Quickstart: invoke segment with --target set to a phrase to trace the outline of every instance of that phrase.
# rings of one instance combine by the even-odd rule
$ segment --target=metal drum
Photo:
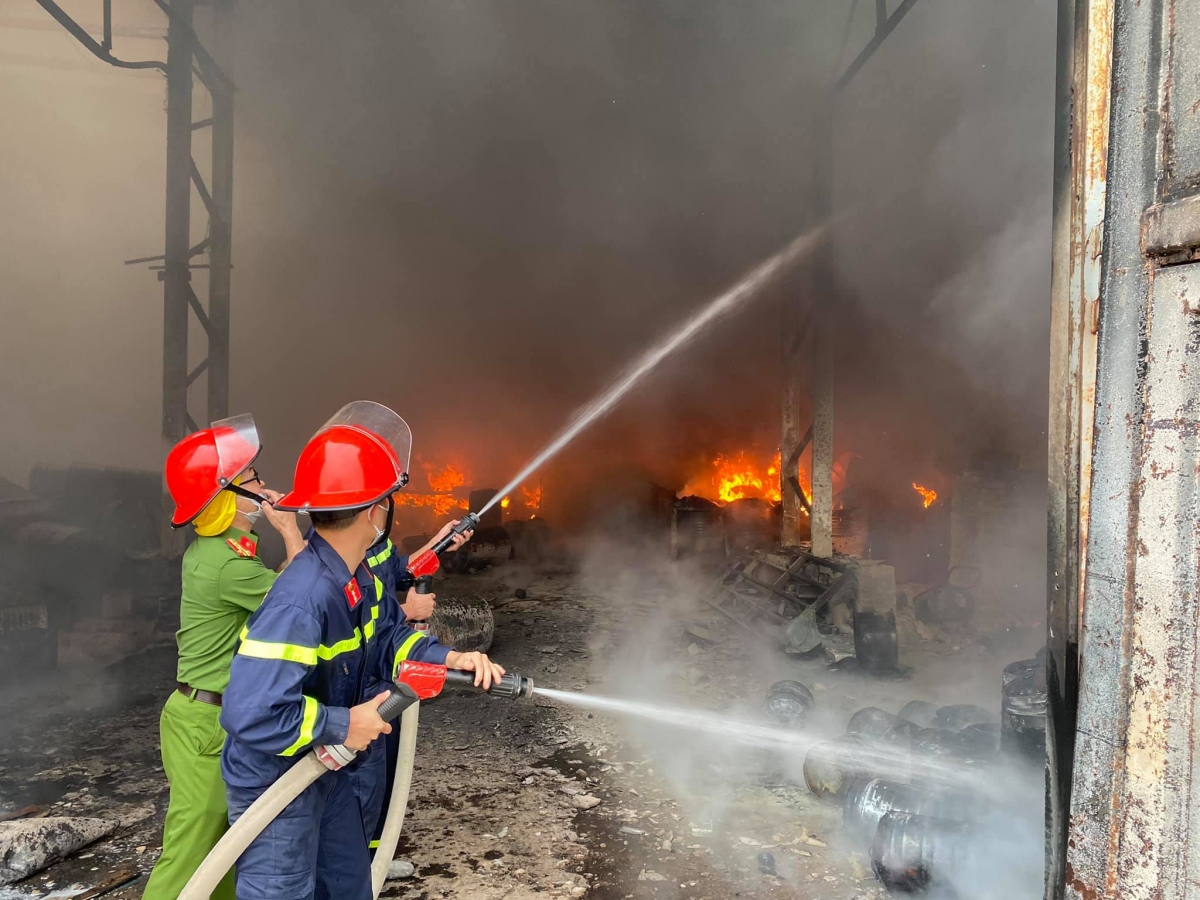
[[[971,725],[996,722],[998,717],[993,713],[978,706],[966,704],[944,706],[938,709],[933,727],[954,731],[959,731]]]
[[[843,826],[848,835],[868,843],[876,833],[879,822],[890,812],[906,813],[958,821],[974,821],[977,805],[969,794],[962,791],[946,789],[935,790],[881,779],[856,782],[846,793],[843,808]]]
[[[968,824],[943,818],[891,811],[880,819],[870,851],[873,871],[890,893],[921,893],[945,881],[961,863],[965,855],[971,830]]]
[[[877,674],[894,674],[899,668],[898,655],[898,642],[895,617],[894,613],[881,614],[862,612],[856,612],[854,616],[854,629],[855,651],[860,669],[868,673]]]
[[[871,778],[870,748],[860,735],[847,735],[832,741],[817,744],[810,749],[805,759],[803,770],[806,783],[812,793],[821,799],[831,802],[838,802],[853,782]]]
[[[847,726],[846,733],[874,737],[882,737],[892,730],[900,722],[900,718],[876,707],[867,707],[857,711],[851,718]]]
[[[933,726],[938,708],[934,704],[919,700],[913,700],[906,704],[899,712],[899,718],[913,723],[920,728],[929,728]]]
[[[1048,695],[1044,669],[1036,668],[1004,685],[1002,689],[1001,745],[1003,751],[1027,758],[1032,762],[1044,763],[1046,756],[1045,742],[1047,701]]]
[[[770,689],[764,703],[764,710],[767,718],[774,724],[786,727],[798,727],[804,724],[815,704],[815,700],[810,690],[802,683],[792,680],[786,680],[775,683]]]

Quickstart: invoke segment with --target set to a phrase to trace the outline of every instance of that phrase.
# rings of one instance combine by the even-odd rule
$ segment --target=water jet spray
[[[819,243],[830,225],[826,224],[809,231],[794,240],[782,250],[759,265],[734,285],[716,297],[647,350],[616,378],[607,390],[577,411],[562,431],[480,510],[476,516],[484,514],[523,483],[526,479],[563,449],[588,427],[610,412],[613,407],[664,360],[688,344],[719,319],[730,314],[761,292],[763,288],[792,266]]]

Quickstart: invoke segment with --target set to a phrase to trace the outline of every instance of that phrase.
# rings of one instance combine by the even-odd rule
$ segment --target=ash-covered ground
[[[870,898],[886,896],[871,871],[866,849],[842,839],[840,807],[819,802],[803,785],[801,753],[792,759],[707,734],[672,732],[641,722],[548,702],[514,702],[470,695],[444,697],[423,706],[412,797],[398,856],[414,864],[415,876],[387,883],[384,896],[409,900],[580,897],[614,900],[633,898]],[[471,593],[491,597],[497,618],[493,657],[545,687],[638,697],[710,711],[715,720],[754,718],[771,683],[788,677],[807,683],[817,699],[810,739],[840,735],[853,711],[872,704],[894,712],[911,698],[999,707],[1000,672],[1006,663],[1033,654],[1040,642],[1036,627],[967,639],[902,640],[902,662],[912,670],[905,678],[883,681],[831,670],[821,661],[800,662],[761,644],[701,602],[703,574],[693,568],[644,558],[619,572],[604,558],[535,570],[508,564],[479,574],[450,576],[437,582],[442,597]],[[0,800],[8,810],[37,805],[39,814],[118,817],[122,824],[114,836],[0,893],[4,900],[90,887],[125,869],[144,877],[106,896],[137,898],[159,851],[168,791],[158,755],[158,715],[174,683],[174,644],[164,643],[102,671],[63,670],[5,691],[0,706],[6,726],[0,736]],[[757,857],[772,853],[777,875],[761,874]]]

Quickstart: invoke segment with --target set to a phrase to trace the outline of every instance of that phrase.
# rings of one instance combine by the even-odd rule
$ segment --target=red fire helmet
[[[344,407],[321,427],[304,448],[298,460],[292,490],[275,505],[278,509],[292,511],[333,511],[358,509],[382,500],[408,482],[407,468],[411,442],[411,431],[403,419],[386,407],[370,401],[356,401]]]
[[[252,415],[244,414],[213,422],[210,428],[200,430],[184,438],[169,452],[165,465],[165,480],[176,507],[170,524],[177,528],[189,523],[227,486],[253,463],[262,449]]]

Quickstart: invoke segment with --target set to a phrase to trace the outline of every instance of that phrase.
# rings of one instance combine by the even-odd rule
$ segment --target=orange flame
[[[429,484],[433,491],[440,493],[447,493],[465,484],[465,476],[450,465],[446,465],[440,472],[435,470],[431,464],[425,462],[424,466]]]
[[[468,502],[447,494],[423,494],[399,492],[393,495],[398,506],[425,507],[432,507],[436,515],[441,516],[445,515],[452,510],[468,508]]]
[[[542,486],[539,484],[532,489],[522,487],[523,501],[526,508],[532,512],[539,510],[542,499]]]
[[[769,463],[764,465],[749,457],[745,451],[739,451],[734,457],[719,453],[712,462],[712,470],[708,478],[689,483],[682,493],[703,496],[726,503],[743,498],[759,498],[772,502],[779,502],[781,498],[780,483],[781,453],[777,450]]]
[[[500,505],[502,509],[508,509],[510,505],[511,501],[510,497],[504,497],[501,502]]]
[[[465,476],[449,464],[439,469],[429,462],[422,463],[432,493],[418,493],[403,491],[394,494],[395,501],[398,506],[420,507],[431,507],[437,516],[443,516],[455,510],[468,509],[467,501],[454,497],[451,492],[466,483]]]
[[[913,482],[912,486],[914,490],[921,495],[923,502],[924,508],[929,508],[938,499],[938,495],[936,491],[924,487]]]

